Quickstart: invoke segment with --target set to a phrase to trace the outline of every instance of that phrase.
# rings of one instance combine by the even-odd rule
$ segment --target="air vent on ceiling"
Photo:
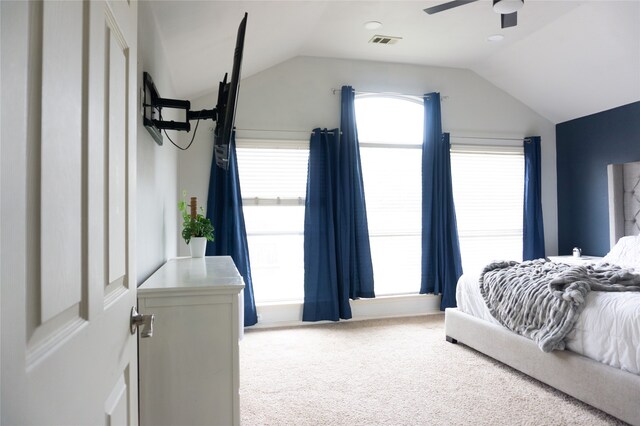
[[[390,36],[380,35],[374,35],[369,41],[369,43],[378,44],[384,44],[388,45],[395,44],[403,38],[401,37]]]

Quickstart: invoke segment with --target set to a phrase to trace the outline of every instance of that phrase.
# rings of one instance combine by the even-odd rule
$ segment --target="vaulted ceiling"
[[[169,62],[170,77],[178,96],[192,98],[215,89],[223,73],[231,70],[237,27],[245,11],[249,14],[242,71],[245,78],[296,56],[334,57],[470,69],[510,94],[554,123],[561,122],[640,100],[640,0],[527,0],[518,14],[518,26],[504,30],[500,28],[500,16],[493,11],[491,0],[482,0],[433,15],[425,14],[422,9],[447,2],[434,0],[334,1],[210,1],[171,0],[151,2],[150,8],[159,29],[161,42]],[[395,45],[376,45],[367,42],[375,34],[403,37]],[[362,25],[368,21],[380,21],[383,25],[380,29],[368,30]],[[504,40],[490,43],[487,37],[502,33]]]

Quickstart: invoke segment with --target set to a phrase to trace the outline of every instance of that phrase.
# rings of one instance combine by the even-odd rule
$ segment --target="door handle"
[[[141,326],[144,326],[140,333],[141,338],[153,337],[153,323],[155,319],[155,315],[151,314],[145,315],[138,313],[135,307],[132,307],[131,311],[130,328],[131,335],[135,334],[136,330]]]

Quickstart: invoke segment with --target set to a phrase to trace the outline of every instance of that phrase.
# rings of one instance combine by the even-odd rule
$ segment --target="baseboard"
[[[350,300],[353,318],[349,321],[423,315],[440,313],[440,296],[420,294],[410,294],[412,295],[383,296],[371,299]],[[267,303],[257,304],[258,323],[251,328],[265,328],[316,324],[330,321],[310,322],[302,322],[302,315],[303,305],[300,300],[295,302]]]

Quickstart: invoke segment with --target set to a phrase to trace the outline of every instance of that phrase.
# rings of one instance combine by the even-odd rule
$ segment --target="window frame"
[[[309,151],[309,141],[307,140],[238,138],[236,141],[236,149],[240,150],[245,149],[253,149],[258,150],[262,149],[271,151],[279,149]],[[305,206],[306,197],[243,197],[242,202],[243,212],[246,207],[253,208],[259,207],[264,208],[287,207],[296,207]],[[272,304],[297,302],[301,300],[299,292],[295,293],[284,293],[280,291],[275,291],[264,292],[263,297],[259,299],[261,292],[254,288],[254,294],[257,304]],[[275,231],[267,230],[263,231],[247,230],[247,237],[249,242],[254,237],[304,237],[304,224],[298,231],[287,230]],[[291,281],[287,280],[288,283],[293,283],[299,290],[304,288],[303,276],[300,276],[300,282],[296,284],[297,280]],[[271,296],[274,294],[278,295],[277,297]],[[242,175],[241,178],[241,188],[242,186]],[[304,264],[299,266],[303,268]]]
[[[467,154],[478,154],[497,155],[516,156],[522,158],[522,177],[524,177],[524,147],[522,143],[524,137],[520,139],[516,137],[509,138],[488,136],[484,137],[462,136],[451,136],[451,145],[450,152],[453,157],[456,153]],[[522,237],[523,233],[522,227],[502,230],[489,230],[471,231],[458,229],[459,239],[505,238]],[[522,189],[522,196],[520,200],[521,209],[523,208],[524,196],[524,183]],[[474,262],[465,262],[463,258],[463,264],[474,264]],[[453,167],[452,169],[452,179],[455,179]],[[521,261],[521,249],[518,254]],[[456,206],[456,213],[458,210],[458,206]],[[517,255],[514,260],[518,258]]]
[[[420,142],[412,143],[398,143],[363,141],[359,131],[358,138],[358,145],[360,149],[392,149],[417,150],[416,155],[421,155],[423,144],[422,137]],[[372,98],[383,99],[392,99],[396,100],[407,101],[422,107],[424,103],[422,97],[389,93],[364,93],[362,94],[356,94],[356,102],[360,99]],[[418,224],[417,230],[411,231],[386,231],[377,232],[369,227],[368,232],[371,244],[371,238],[385,238],[421,237],[422,233],[421,224]],[[376,295],[387,297],[414,295],[419,294],[420,286],[420,275],[417,275],[412,285],[413,290],[409,291],[402,290],[380,293],[380,287],[376,286]],[[421,205],[422,192],[420,191],[418,195]],[[422,126],[424,129],[424,121],[422,121]],[[374,275],[376,268],[374,263]],[[363,175],[364,181],[367,178]],[[357,110],[356,112],[356,121],[357,119]],[[362,160],[362,151],[361,153],[361,162]],[[369,208],[369,202],[366,207]],[[365,191],[365,199],[367,195]]]

